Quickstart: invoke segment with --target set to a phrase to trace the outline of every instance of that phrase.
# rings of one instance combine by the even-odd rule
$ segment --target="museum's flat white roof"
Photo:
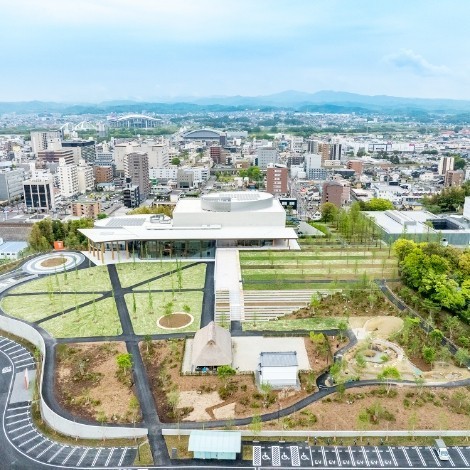
[[[97,243],[101,242],[118,241],[143,240],[221,240],[244,239],[248,240],[279,239],[298,239],[297,235],[293,229],[288,227],[279,227],[265,226],[255,227],[251,226],[243,227],[216,227],[212,226],[205,228],[197,227],[177,228],[157,226],[150,229],[142,227],[129,226],[116,229],[97,228],[91,229],[79,229],[80,232],[92,241]]]

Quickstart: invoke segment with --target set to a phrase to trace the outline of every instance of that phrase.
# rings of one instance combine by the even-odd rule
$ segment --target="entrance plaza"
[[[161,214],[155,215],[133,215],[97,220],[93,229],[79,229],[88,239],[88,257],[94,261],[103,264],[121,262],[128,260],[164,260],[169,259],[213,260],[217,248],[253,248],[281,250],[300,250],[295,231],[285,226],[286,214],[281,204],[269,193],[249,191],[229,193],[212,193],[197,199],[182,199],[176,205],[172,219]]]

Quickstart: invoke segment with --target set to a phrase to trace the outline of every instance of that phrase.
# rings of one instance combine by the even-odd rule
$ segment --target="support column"
[[[101,260],[104,265],[104,260],[105,248],[105,244],[103,243],[101,243],[101,254],[102,258]]]
[[[88,252],[90,255],[91,250],[90,241],[90,239],[87,239]]]
[[[111,241],[111,248],[112,260],[114,260],[114,243],[115,242]]]
[[[125,247],[127,258],[128,259],[130,258],[129,249],[128,243],[129,242],[125,241]]]

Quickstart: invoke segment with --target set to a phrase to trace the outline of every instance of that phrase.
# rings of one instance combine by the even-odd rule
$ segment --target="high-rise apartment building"
[[[328,202],[333,203],[336,207],[341,207],[350,200],[350,186],[348,182],[342,181],[328,181],[323,184],[322,189],[322,204]]]
[[[142,201],[148,197],[150,190],[149,167],[147,154],[140,152],[133,152],[128,154],[124,158],[124,174],[126,178],[130,178],[133,185],[139,186],[139,190],[141,201]]]
[[[56,149],[60,148],[61,144],[61,131],[31,131],[31,142],[32,150],[37,156],[39,151],[42,151],[52,149]]]
[[[78,176],[78,170],[76,164],[67,164],[64,159],[61,159],[57,168],[57,174],[59,182],[59,185],[61,196],[67,198],[75,196],[79,193]]]
[[[288,169],[285,167],[268,166],[267,170],[267,174],[266,191],[274,195],[280,195],[288,193]]]
[[[20,198],[23,194],[23,188],[24,170],[21,168],[17,169],[10,169],[0,170],[0,201],[11,201],[16,198]]]
[[[463,170],[448,170],[445,174],[445,186],[448,187],[457,186],[461,186],[464,181],[465,177],[465,174]]]
[[[136,149],[140,152],[146,153],[148,157],[148,162],[149,168],[164,168],[169,166],[169,146],[167,142],[146,141],[141,143],[139,147]]]
[[[66,164],[71,165],[75,163],[74,154],[71,149],[58,149],[54,150],[47,150],[39,151],[37,155],[37,167],[42,167],[43,169],[46,165],[46,163],[52,163],[59,164],[60,159],[64,160]]]
[[[269,164],[276,164],[278,160],[278,153],[277,149],[270,147],[262,147],[257,150],[257,154],[256,163],[260,169],[265,170]]]
[[[123,191],[123,203],[125,207],[132,208],[137,208],[140,204],[141,198],[139,188],[139,186],[132,183],[130,178],[126,178],[126,182]]]
[[[93,167],[87,164],[85,160],[81,160],[77,168],[78,185],[78,189],[80,193],[84,193],[87,191],[93,190],[95,182],[94,179],[94,174]]]
[[[96,159],[96,149],[94,140],[73,140],[69,141],[62,141],[62,147],[67,149],[71,149],[74,154],[74,163],[78,164],[81,158],[88,163],[93,164]]]
[[[454,170],[454,157],[441,157],[438,165],[438,169],[439,175],[443,175],[445,176],[448,171],[453,170]]]
[[[347,168],[350,169],[354,170],[356,175],[360,176],[363,172],[364,165],[363,161],[359,160],[349,160],[347,163]]]
[[[98,165],[100,166],[95,165],[93,168],[95,181],[96,184],[105,183],[111,183],[113,180],[113,167],[110,165]]]
[[[340,161],[342,158],[342,144],[338,143],[333,143],[335,144],[330,144],[329,153],[329,159],[332,160]]]

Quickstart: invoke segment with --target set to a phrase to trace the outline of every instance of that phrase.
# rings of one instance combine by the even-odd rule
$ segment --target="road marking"
[[[57,452],[56,453],[55,452],[53,456],[49,458],[48,463],[52,461],[64,448],[69,447],[67,446],[61,446]]]
[[[5,419],[9,419],[15,417],[27,414],[30,414],[27,411],[26,412],[18,413],[13,415],[7,416],[6,415]]]
[[[20,349],[21,350],[22,347],[18,345],[15,343],[14,345],[5,349],[2,350],[5,352],[11,351],[11,350],[16,348],[19,347],[18,351],[16,351],[17,353]]]
[[[340,468],[342,466],[341,459],[339,453],[338,448],[336,445],[334,448],[335,449],[335,453],[337,458],[337,463]]]
[[[395,456],[391,447],[389,446],[388,445],[389,452],[393,461],[393,462],[395,466],[398,466]]]
[[[261,446],[253,446],[253,466],[261,466]]]
[[[8,373],[12,371],[12,367],[11,366],[7,366],[3,368],[2,369],[2,374]]]
[[[324,462],[324,466],[326,467],[328,466],[327,463],[325,452],[325,450],[323,446],[321,446],[321,450],[323,457]]]
[[[29,416],[28,418],[20,419],[17,421],[13,421],[9,423],[7,423],[7,426],[13,426],[13,425],[18,423],[22,423],[26,421],[29,421]],[[11,419],[11,416],[10,417]]]
[[[364,446],[361,446],[362,452],[364,456],[365,461],[367,466],[370,466],[367,456]]]
[[[406,451],[405,447],[400,447],[400,448],[404,454],[405,457],[407,461],[409,466],[413,466],[412,465],[411,461]]]
[[[94,467],[96,463],[96,461],[97,461],[102,450],[102,448],[101,448],[99,449],[98,449],[97,453],[92,463],[92,467]]]
[[[271,447],[272,457],[272,465],[275,466],[279,466],[281,465],[280,458],[280,447],[278,446],[273,446]]]
[[[80,466],[80,465],[88,452],[91,449],[87,448],[86,448],[76,465],[77,467]]]
[[[31,358],[27,358],[17,361],[12,361],[16,364],[19,364],[23,362],[30,361],[31,361]]]
[[[422,455],[417,446],[414,447],[414,448],[418,455],[421,461],[423,466],[426,467],[427,465]]]
[[[5,338],[1,340],[0,341],[0,345],[5,342],[10,342],[10,340],[6,338]]]
[[[20,447],[27,444],[35,439],[39,437],[41,437],[41,435],[40,434],[36,434],[35,436],[19,444],[18,447]]]
[[[35,457],[37,458],[41,457],[41,456],[55,445],[55,443],[54,441],[51,445],[41,452]]]
[[[128,449],[126,448],[125,447],[118,463],[118,466],[121,466],[125,456]],[[260,447],[260,451],[259,455],[261,455],[261,449]],[[261,464],[261,460],[259,465],[260,466]],[[258,445],[257,447],[259,447]]]
[[[15,429],[10,430],[11,433],[18,431],[32,425],[30,422],[29,424],[19,427]]]
[[[14,411],[27,408],[31,407],[28,405],[24,405],[26,406],[13,407],[9,407],[7,411],[7,412]]]
[[[77,447],[73,447],[71,451],[65,458],[62,462],[62,465],[64,465],[69,459],[77,449]]]
[[[449,454],[449,461],[454,468],[455,464]]]
[[[16,356],[12,356],[10,357],[13,361],[14,360],[20,357],[27,355],[29,355],[29,352],[25,352]]]
[[[441,465],[438,459],[436,458],[434,450],[431,446],[426,447],[431,454],[436,464],[440,467]]]
[[[356,465],[353,454],[351,447],[352,446],[348,446],[348,450],[351,460],[353,466],[357,466]]]
[[[460,447],[455,447],[455,448],[459,454],[462,460],[466,466],[469,466],[469,464],[465,457],[459,448]]]
[[[38,447],[45,442],[47,441],[44,438],[42,441],[38,443],[28,450],[25,452],[29,454],[30,452]]]
[[[36,429],[32,429],[32,430],[26,432],[18,436],[12,437],[12,440],[18,439],[24,437],[24,436],[29,434],[36,431],[34,430]]]
[[[105,463],[106,468],[109,464],[111,458],[114,452],[115,448],[112,448],[110,453]]]
[[[380,452],[377,446],[375,446],[375,450],[379,460],[380,465],[383,466],[384,466],[384,464],[380,454]]]
[[[292,466],[299,466],[301,465],[300,461],[299,448],[298,446],[290,446],[291,460]]]
[[[312,449],[309,445],[308,449],[309,447],[310,458],[312,466],[313,466],[313,458],[312,453]]]

